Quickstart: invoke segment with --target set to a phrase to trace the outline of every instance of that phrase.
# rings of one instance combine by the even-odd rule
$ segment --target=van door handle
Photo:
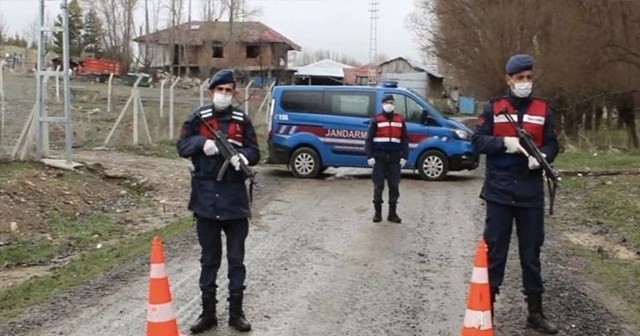
[[[362,123],[364,124],[370,124],[371,121],[369,120],[367,120]]]

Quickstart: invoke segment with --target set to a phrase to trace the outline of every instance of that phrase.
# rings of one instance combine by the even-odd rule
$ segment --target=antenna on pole
[[[369,74],[369,80],[368,78],[369,85],[374,85],[377,81],[377,70],[375,64],[377,56],[377,23],[379,8],[379,0],[370,0],[370,10],[369,8],[370,16],[370,39],[369,62],[368,70]]]

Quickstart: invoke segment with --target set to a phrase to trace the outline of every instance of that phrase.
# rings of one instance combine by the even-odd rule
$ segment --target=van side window
[[[282,92],[280,102],[281,108],[287,112],[298,113],[323,113],[323,91],[299,90],[286,90]]]
[[[337,92],[325,91],[325,107],[328,114],[334,115],[356,117],[363,117],[367,118],[373,115],[375,104],[375,92],[357,91],[335,91]]]
[[[390,94],[394,97],[395,103],[395,111],[403,116],[407,122],[418,123],[422,123],[423,108],[413,99],[404,95],[396,93],[384,93],[386,94]]]

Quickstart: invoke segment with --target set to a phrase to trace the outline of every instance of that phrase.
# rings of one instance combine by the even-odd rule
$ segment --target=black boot
[[[542,333],[549,334],[558,334],[558,328],[544,316],[542,308],[542,296],[539,294],[536,295],[529,295],[526,300],[528,304],[529,315],[527,319],[527,326],[536,330]]]
[[[246,319],[242,308],[243,294],[242,292],[235,292],[230,294],[229,299],[229,325],[233,327],[237,330],[242,332],[246,332],[251,330],[251,325]]]
[[[495,317],[494,309],[496,298],[496,294],[493,292],[491,292],[491,315],[492,325],[494,325],[494,315]]]
[[[196,334],[204,332],[212,328],[217,325],[216,308],[216,301],[215,297],[203,296],[202,301],[203,310],[201,314],[196,322],[190,329],[191,333]]]
[[[389,211],[388,218],[387,216],[388,221],[395,223],[401,223],[401,218],[397,215],[396,210],[396,206],[397,205],[393,204],[389,206]]]
[[[382,205],[379,203],[375,203],[374,206],[375,211],[374,213],[373,222],[381,222],[382,218],[381,215],[381,211]]]

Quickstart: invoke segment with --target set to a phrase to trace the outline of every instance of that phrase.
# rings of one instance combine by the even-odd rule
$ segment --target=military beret
[[[212,76],[209,81],[209,90],[213,89],[214,88],[219,85],[228,84],[235,84],[235,78],[232,70],[221,70],[212,75]]]
[[[507,74],[510,75],[521,72],[527,70],[533,70],[533,61],[532,57],[526,54],[516,54],[511,57],[506,64],[506,68],[505,69]]]
[[[393,95],[388,94],[383,97],[382,102],[389,101],[394,101],[394,99]]]

